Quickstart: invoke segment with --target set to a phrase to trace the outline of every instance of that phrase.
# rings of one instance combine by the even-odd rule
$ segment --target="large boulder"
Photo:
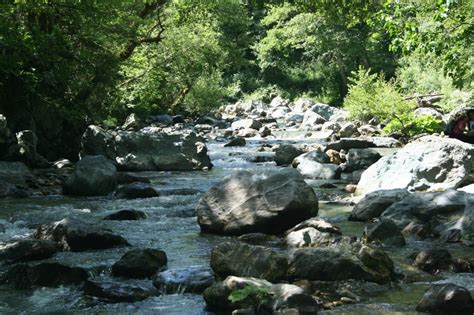
[[[68,195],[91,196],[102,195],[106,195],[114,191],[117,185],[117,171],[114,164],[101,155],[94,156],[85,156],[75,166],[74,172],[66,181],[63,187],[63,192]]]
[[[112,233],[106,229],[91,225],[92,224],[76,219],[69,218],[49,224],[39,226],[33,235],[37,239],[54,241],[64,250],[79,251],[83,251],[91,249],[104,249],[119,246],[126,246],[130,244],[122,237]]]
[[[288,267],[288,257],[273,250],[262,246],[254,246],[238,242],[225,242],[212,249],[211,256],[211,267],[217,276],[223,279],[228,276],[251,277],[260,278],[273,282],[285,280]]]
[[[140,284],[132,283],[126,283],[112,279],[102,279],[98,281],[94,280],[89,280],[85,281],[82,289],[85,295],[98,298],[110,302],[114,302],[121,303],[126,302],[130,303],[144,300],[154,294],[152,288],[144,288]]]
[[[307,153],[302,154],[298,156],[293,160],[292,164],[305,178],[314,179],[335,179],[339,178],[341,171],[339,166],[334,164],[330,163],[330,159],[327,154],[319,150],[315,150]]]
[[[317,125],[320,125],[326,122],[326,119],[320,115],[310,110],[309,110],[304,113],[304,115],[303,120],[300,126],[301,129],[307,129],[311,130],[315,129]]]
[[[403,189],[394,189],[392,190],[380,190],[369,193],[364,196],[354,207],[350,214],[348,219],[354,221],[368,221],[372,219],[380,216],[388,207],[397,202],[401,200],[408,195],[407,191]]]
[[[163,132],[161,128],[151,127],[144,128],[139,131],[130,131],[112,132],[106,131],[96,126],[89,126],[83,135],[81,156],[88,155],[102,155],[113,161],[120,170],[131,171],[180,170],[178,171],[197,170],[212,167],[203,138],[198,136],[192,132],[184,134],[177,132]]]
[[[401,232],[401,229],[391,220],[383,218],[368,228],[365,236],[368,242],[380,242],[387,245],[398,246],[402,246],[406,244],[406,242]]]
[[[332,150],[338,151],[343,150],[347,151],[351,149],[363,149],[375,147],[375,145],[372,141],[368,139],[350,138],[341,138],[340,140],[332,142],[326,145],[325,150],[325,151]]]
[[[431,286],[424,295],[416,307],[417,312],[437,314],[474,314],[474,302],[470,293],[466,288],[453,284],[448,283],[446,284],[436,284]]]
[[[165,252],[157,249],[151,249],[147,248],[145,249],[133,249],[124,254],[121,259],[112,266],[112,274],[115,276],[119,276],[129,278],[145,278],[153,276],[153,275],[167,264],[167,256]]]
[[[410,224],[417,223],[431,228],[431,233],[447,242],[456,242],[462,239],[469,239],[473,237],[474,229],[474,195],[459,191],[453,190],[449,190],[444,192],[416,193],[408,195],[400,201],[395,203],[390,206],[382,213],[382,217],[392,219],[402,230]]]
[[[457,187],[466,182],[472,180],[471,175],[474,169],[474,146],[455,139],[432,136],[425,136],[409,144],[391,156],[384,157],[370,167],[363,173],[356,192],[358,195],[366,194],[375,190],[400,188],[404,189],[426,191],[438,191]]]
[[[215,185],[201,198],[196,209],[198,217],[198,222],[203,232],[210,232],[222,234],[242,234],[256,232],[275,234],[281,233],[300,222],[316,215],[318,210],[318,200],[312,188],[306,184],[303,177],[295,170],[291,168],[264,170],[254,173],[247,171],[241,171],[225,178],[222,182]]]
[[[301,249],[297,250],[291,263],[288,273],[290,279],[301,279],[331,281],[335,281],[349,279],[361,280],[379,283],[387,283],[391,281],[394,273],[394,267],[393,262],[386,253],[379,249],[363,245],[358,247],[357,245],[347,246]]]

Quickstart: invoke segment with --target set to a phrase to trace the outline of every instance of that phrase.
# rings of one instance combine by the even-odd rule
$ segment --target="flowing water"
[[[0,199],[0,242],[28,237],[37,224],[53,222],[68,217],[76,217],[94,224],[100,224],[123,236],[135,247],[160,248],[168,254],[168,270],[187,268],[209,268],[209,254],[212,247],[222,241],[225,237],[200,234],[194,210],[201,194],[162,196],[154,198],[128,200],[111,197],[89,198],[74,198],[62,196],[39,197],[24,199]],[[140,302],[130,303],[107,303],[83,296],[80,287],[39,288],[34,290],[15,290],[8,286],[0,286],[0,313],[28,314],[49,313],[61,314],[70,313],[101,313],[206,314],[202,296],[197,294],[175,294],[154,296]],[[138,175],[148,177],[157,190],[166,190],[178,188],[189,188],[204,192],[227,175],[242,169],[260,169],[266,167],[275,167],[273,162],[253,163],[258,155],[263,162],[271,153],[257,152],[256,148],[264,142],[274,144],[282,140],[267,141],[256,139],[248,142],[247,147],[223,148],[223,142],[212,142],[208,146],[214,167],[211,171],[183,172],[146,172]],[[400,286],[367,298],[362,303],[338,308],[328,313],[351,313],[360,314],[394,312],[413,312],[413,308],[427,286],[426,282]],[[82,252],[60,252],[48,260],[87,268],[94,278],[110,279],[110,266],[126,252],[126,247],[105,250]],[[347,221],[347,213],[351,210],[349,206],[320,202],[320,216],[337,224],[345,235],[361,236],[364,224]],[[146,212],[147,219],[136,221],[101,221],[104,216],[121,209],[134,209]],[[406,257],[415,247],[420,248],[420,244],[411,244],[405,248],[392,250],[388,252],[398,264],[408,264]],[[471,275],[448,275],[449,281],[474,289],[474,282]],[[318,196],[342,194],[340,188],[319,190]],[[128,280],[132,284],[147,288],[151,287],[151,280]],[[301,141],[301,134],[292,139],[283,141],[296,143]],[[468,255],[463,249],[454,247],[455,252]],[[295,135],[285,133],[285,137]]]

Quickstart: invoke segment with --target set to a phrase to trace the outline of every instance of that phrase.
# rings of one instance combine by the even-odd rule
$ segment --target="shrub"
[[[349,113],[349,117],[353,119],[366,122],[374,117],[381,122],[389,122],[393,120],[399,121],[401,125],[405,124],[405,114],[413,111],[416,105],[414,101],[405,100],[403,96],[398,91],[393,81],[386,82],[383,75],[375,74],[371,74],[370,71],[360,67],[359,70],[352,73],[351,83],[348,94],[344,101],[344,107]]]
[[[435,117],[424,115],[426,116],[414,116],[410,113],[406,114],[403,114],[402,122],[395,119],[389,122],[383,129],[384,133],[389,134],[396,132],[400,132],[409,137],[413,137],[420,134],[426,133],[430,134],[443,132],[444,127],[443,122],[434,118]]]

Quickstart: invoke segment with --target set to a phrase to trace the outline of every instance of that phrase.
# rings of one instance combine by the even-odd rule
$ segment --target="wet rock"
[[[139,220],[146,219],[147,216],[146,216],[145,212],[137,210],[129,209],[124,209],[126,210],[121,210],[113,213],[103,218],[105,220]]]
[[[140,176],[125,172],[118,172],[117,175],[117,181],[119,185],[134,183],[135,182],[150,183],[150,181],[148,178]]]
[[[198,222],[203,232],[240,235],[245,233],[260,232],[270,234],[279,234],[298,223],[316,215],[318,210],[318,201],[311,187],[306,184],[302,176],[295,170],[290,168],[265,170],[254,173],[246,171],[241,171],[225,178],[223,182],[216,184],[200,200],[196,209],[198,216]]]
[[[469,179],[470,174],[474,169],[474,160],[470,157],[474,156],[474,148],[471,144],[464,143],[455,139],[432,136],[427,136],[410,143],[393,155],[384,157],[367,169],[363,174],[361,180],[358,185],[357,193],[360,195],[382,189],[393,189],[398,188],[419,191],[435,191],[444,190],[457,187],[465,181]]]
[[[118,303],[125,302],[135,302],[144,300],[150,296],[151,292],[140,287],[136,285],[129,284],[121,282],[110,281],[96,281],[88,280],[84,283],[83,290],[85,295],[107,300],[109,302],[114,302]]]
[[[398,246],[402,246],[406,244],[406,242],[401,232],[401,230],[392,220],[386,219],[381,219],[367,230],[366,238],[368,242],[378,241],[384,244],[389,245]]]
[[[218,123],[216,119],[208,116],[201,116],[203,117],[199,117],[195,122],[195,124],[199,125],[216,125]]]
[[[286,278],[286,274],[288,267],[288,258],[284,255],[263,246],[254,246],[238,242],[225,242],[215,247],[211,252],[211,267],[217,276],[224,278],[228,276],[251,277],[259,278],[275,282]]]
[[[243,138],[234,138],[229,142],[224,145],[224,147],[230,147],[241,146],[245,146],[246,144],[246,140]]]
[[[117,174],[116,167],[108,160],[103,156],[97,155],[95,156],[84,156],[76,165],[74,171],[70,178],[67,179],[63,187],[63,192],[68,195],[91,196],[106,195],[114,191],[117,185]]]
[[[417,254],[414,260],[413,265],[422,270],[429,273],[434,274],[442,270],[448,270],[453,263],[453,259],[451,255],[447,250],[441,249],[430,249],[428,250],[423,250]]]
[[[325,151],[332,150],[339,151],[343,150],[347,151],[351,149],[363,149],[375,147],[375,144],[371,141],[366,139],[348,138],[341,138],[340,140],[333,142],[330,143],[326,146]]]
[[[263,138],[264,138],[271,135],[272,134],[271,129],[267,126],[263,126],[263,127],[259,129],[260,136]]]
[[[343,164],[342,168],[344,172],[352,172],[358,170],[367,168],[379,160],[381,156],[377,151],[370,149],[350,149],[346,156],[346,163]]]
[[[132,199],[141,198],[147,198],[158,197],[160,194],[154,187],[147,183],[138,182],[134,182],[123,186],[118,189],[116,195],[120,198]]]
[[[126,119],[123,125],[122,126],[123,129],[128,130],[136,130],[141,129],[144,125],[141,119],[134,113],[131,113]]]
[[[35,286],[48,287],[55,287],[63,285],[73,285],[82,283],[88,278],[88,274],[86,270],[82,268],[63,265],[59,263],[40,263],[36,265],[20,264],[15,265],[4,274],[0,280],[1,283],[11,284],[17,289],[29,289]]]
[[[361,280],[379,283],[389,283],[393,275],[394,269],[393,263],[386,253],[381,250],[366,246],[354,246],[343,246],[323,248],[313,248],[297,250],[291,263],[288,273],[290,279],[303,279],[314,280],[335,281],[347,279],[352,279]]]
[[[374,218],[378,217],[389,207],[393,204],[401,200],[408,195],[407,191],[403,189],[395,189],[393,190],[380,190],[372,192],[364,196],[354,207],[350,214],[348,219],[354,221],[368,221]]]
[[[185,196],[196,195],[202,193],[203,191],[197,189],[187,188],[177,188],[175,189],[164,189],[159,191],[161,197],[162,196]]]
[[[245,243],[252,245],[261,245],[272,244],[276,244],[280,243],[281,239],[275,235],[271,235],[262,233],[249,233],[239,236],[238,239],[239,241]]]
[[[11,242],[4,244],[0,245],[0,264],[3,263],[7,264],[37,260],[47,259],[53,255],[58,251],[58,247],[56,243],[52,241],[40,240],[18,240],[20,241]]]
[[[91,249],[104,249],[119,246],[126,246],[130,244],[122,237],[112,233],[108,230],[90,224],[76,219],[69,218],[49,224],[39,226],[37,230],[33,233],[36,239],[56,241],[63,250],[79,251],[83,251]]]
[[[328,156],[331,163],[338,165],[342,164],[345,160],[345,155],[343,152],[345,151],[341,150],[340,152],[335,150],[330,149],[325,152]]]
[[[288,165],[292,164],[293,160],[297,157],[304,153],[304,151],[297,147],[293,145],[281,145],[275,150],[275,154],[274,159],[277,165]]]
[[[169,115],[165,114],[162,115],[150,116],[149,119],[152,123],[164,126],[169,126],[173,124],[174,122],[173,117]]]
[[[244,119],[240,120],[233,122],[231,126],[233,130],[244,129],[251,129],[258,130],[263,126],[262,123],[256,120],[250,119]]]
[[[164,294],[173,294],[192,293],[201,294],[203,291],[214,283],[214,279],[212,271],[210,269],[201,267],[188,267],[179,269],[167,270],[159,273],[153,280],[153,284],[158,290]]]
[[[53,163],[53,167],[57,168],[58,169],[69,168],[73,168],[74,166],[70,160],[66,159],[61,159],[54,162]]]
[[[411,221],[408,225],[403,228],[402,233],[404,235],[412,235],[417,237],[421,239],[427,238],[431,233],[429,229],[426,225],[412,222]]]
[[[145,278],[153,276],[153,275],[167,264],[167,257],[165,252],[155,249],[132,249],[126,253],[123,257],[112,266],[112,274],[115,276],[119,276],[129,278]]]
[[[172,117],[174,125],[175,124],[184,124],[186,121],[184,117],[185,116],[180,115],[176,115]]]
[[[472,314],[474,311],[474,303],[471,294],[466,288],[453,284],[437,284],[430,287],[416,307],[417,312],[440,314]]]

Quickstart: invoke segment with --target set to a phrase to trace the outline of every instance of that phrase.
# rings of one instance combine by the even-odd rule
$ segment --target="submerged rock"
[[[18,240],[20,241],[11,242],[4,244],[0,246],[0,263],[7,263],[7,264],[37,260],[47,259],[53,255],[58,251],[58,247],[56,243],[52,241],[44,240]]]
[[[393,189],[397,188],[420,191],[438,191],[457,187],[469,179],[470,174],[474,171],[474,147],[467,143],[462,142],[456,139],[431,136],[425,136],[409,144],[394,154],[390,156],[383,157],[364,172],[358,185],[357,194],[361,195],[374,191],[382,189]]]
[[[288,257],[273,250],[262,246],[255,246],[237,242],[225,242],[212,249],[211,256],[211,267],[217,276],[224,278],[231,275],[242,277],[250,277],[261,278],[266,280],[275,282],[285,279],[288,266]]]
[[[40,263],[36,265],[18,264],[9,269],[1,278],[0,282],[13,285],[16,289],[29,289],[35,286],[48,287],[55,287],[63,285],[73,285],[81,283],[88,279],[88,274],[85,269],[77,267],[72,267],[57,263]]]
[[[121,210],[117,212],[115,212],[103,218],[105,220],[137,220],[146,219],[147,216],[146,216],[145,212],[137,210],[129,209],[131,210],[125,209],[127,210]]]
[[[139,182],[135,182],[123,186],[118,189],[116,195],[120,198],[132,199],[141,198],[147,198],[158,197],[160,194],[154,187],[147,183]]]
[[[245,138],[242,138],[238,137],[231,140],[223,146],[226,147],[246,146],[246,142]]]
[[[153,280],[153,284],[162,294],[191,293],[195,293],[199,294],[214,283],[214,279],[212,271],[208,268],[198,267],[188,267],[184,268],[168,270],[159,273]]]
[[[68,195],[91,196],[106,195],[114,191],[117,185],[117,174],[116,167],[108,160],[103,156],[98,155],[94,156],[84,156],[75,166],[74,172],[70,178],[65,183],[63,187],[63,192]]]
[[[112,233],[109,230],[95,226],[77,219],[68,218],[53,223],[39,226],[34,234],[35,238],[43,240],[51,240],[57,242],[60,247],[64,250],[79,251],[83,251],[91,249],[104,249],[119,246],[128,246],[129,244],[126,239],[118,235]]]
[[[96,281],[88,280],[84,283],[83,290],[85,295],[91,296],[106,300],[109,302],[114,302],[118,303],[125,302],[135,302],[144,300],[151,295],[150,291],[136,285],[108,280],[109,281]]]
[[[439,314],[472,314],[474,311],[474,303],[471,294],[466,288],[453,284],[447,283],[449,284],[437,284],[430,287],[416,307],[417,312]]]
[[[128,278],[145,278],[153,276],[157,272],[167,264],[167,257],[165,252],[157,249],[150,249],[133,249],[124,254],[121,259],[112,266],[112,274],[115,276],[120,276]]]
[[[255,173],[247,171],[241,171],[225,178],[223,182],[217,184],[203,195],[196,209],[199,223],[202,232],[211,232],[221,234],[230,234],[239,235],[247,233],[258,232],[270,234],[279,234],[298,223],[316,215],[318,210],[318,201],[312,188],[306,184],[302,176],[295,170],[290,168],[273,170],[265,170]]]

